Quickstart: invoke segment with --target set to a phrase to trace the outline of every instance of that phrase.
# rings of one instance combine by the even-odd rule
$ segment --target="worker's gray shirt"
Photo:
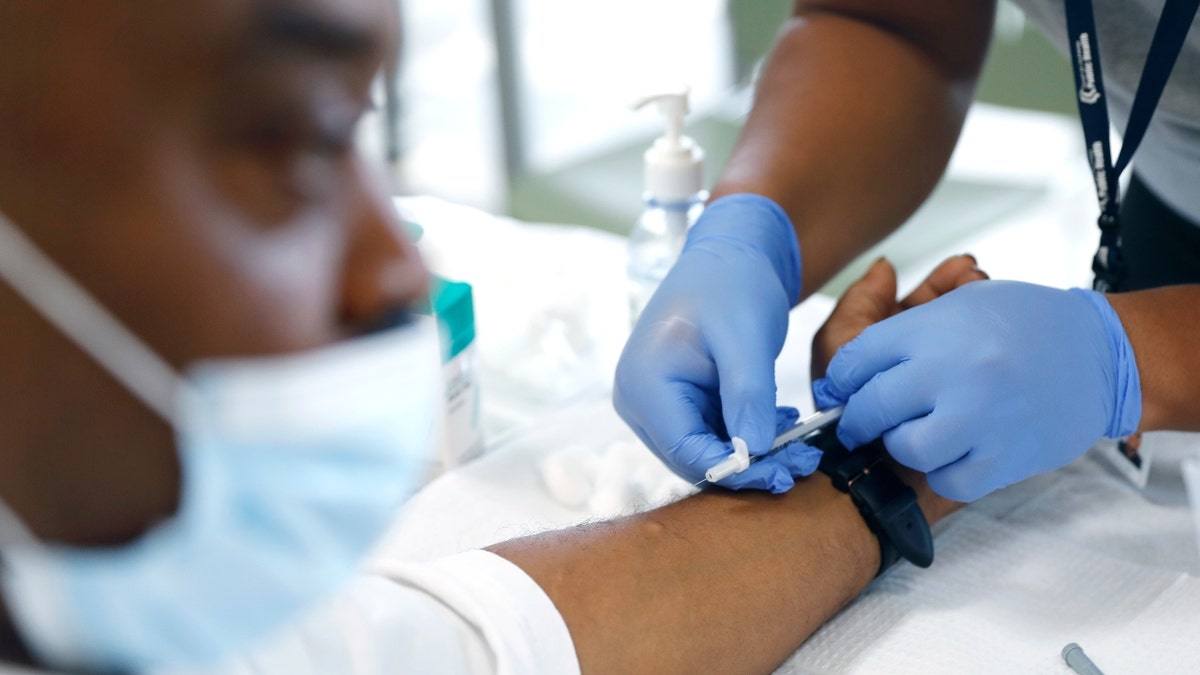
[[[1132,161],[1138,174],[1166,204],[1200,226],[1200,20],[1194,22],[1148,130]],[[1123,133],[1152,38],[1165,0],[1093,0],[1102,68],[1111,120],[1118,131]],[[1068,46],[1063,0],[1014,0],[1065,54]],[[1081,162],[1084,153],[1081,139]]]

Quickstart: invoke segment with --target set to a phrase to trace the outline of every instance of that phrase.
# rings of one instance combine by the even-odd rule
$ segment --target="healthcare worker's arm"
[[[502,543],[490,548],[526,571],[545,591],[566,620],[583,672],[724,673],[769,673],[871,581],[879,565],[879,546],[847,494],[839,492],[822,473],[803,479],[787,493],[709,491],[656,510],[610,522]],[[897,304],[894,270],[884,261],[877,262],[865,277],[848,290],[813,344],[814,368],[819,371],[838,346],[872,323],[966,283],[985,278],[968,256],[949,259],[909,297]],[[901,476],[917,490],[922,509],[932,523],[958,506],[931,493],[920,476],[908,471]]]
[[[852,259],[901,224],[929,194],[942,173],[959,134],[989,42],[995,7],[991,0],[938,0],[906,3],[883,0],[798,2],[764,67],[753,107],[731,159],[714,187],[713,200],[690,234],[683,253],[641,316],[618,365],[614,389],[615,409],[647,445],[676,472],[692,482],[730,451],[729,438],[743,437],[753,455],[767,452],[773,436],[775,415],[774,363],[785,338],[790,307],[819,288]],[[728,487],[785,491],[794,476],[812,472],[816,456],[798,452],[766,459],[720,483]]]
[[[886,0],[799,0],[763,68],[753,106],[735,150],[713,190],[713,197],[746,192],[762,195],[779,204],[790,219],[798,237],[803,261],[801,298],[816,291],[848,263],[907,219],[930,193],[944,171],[964,121],[991,37],[996,4],[989,0],[935,0],[924,2],[894,2]]]
[[[1140,430],[1146,431],[1166,429],[1200,431],[1200,351],[1197,347],[1200,336],[1200,285],[1182,285],[1146,291],[1108,295],[1108,299],[1124,327],[1136,358],[1136,366],[1140,376],[1142,412]]]

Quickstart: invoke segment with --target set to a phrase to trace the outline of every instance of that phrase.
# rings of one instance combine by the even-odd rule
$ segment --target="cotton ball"
[[[656,456],[644,446],[626,443],[626,451],[630,453],[630,463],[633,475],[639,484],[643,485],[645,490],[649,492],[665,478],[674,476],[673,472]]]
[[[612,517],[629,513],[644,505],[646,498],[646,486],[638,479],[639,467],[647,452],[629,443],[617,442],[606,446],[598,455],[596,478],[596,489],[588,503],[589,509],[593,515],[600,517]]]
[[[631,513],[638,502],[640,492],[635,484],[626,477],[610,474],[597,481],[597,488],[588,501],[588,510],[594,517],[609,518]]]
[[[661,476],[658,481],[650,485],[648,489],[648,505],[654,507],[661,506],[698,493],[698,488],[685,480],[668,471],[665,475]]]
[[[632,483],[633,510],[660,506],[697,492],[693,486],[675,474],[656,456],[643,445],[633,442],[616,442],[604,450],[601,455],[603,461],[621,462],[626,468],[627,477]]]
[[[542,461],[540,468],[543,481],[550,495],[560,503],[569,508],[579,508],[588,503],[596,489],[597,456],[594,451],[582,445],[571,445],[550,454]]]

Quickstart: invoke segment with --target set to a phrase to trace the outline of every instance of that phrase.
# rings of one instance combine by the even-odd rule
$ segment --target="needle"
[[[745,470],[749,465],[773,454],[793,442],[802,441],[813,434],[837,422],[843,413],[843,405],[814,413],[778,435],[769,451],[761,455],[749,456],[742,439],[735,437],[732,441],[734,450],[730,455],[707,471],[705,477],[692,486],[698,489],[707,483],[714,483],[728,476]]]

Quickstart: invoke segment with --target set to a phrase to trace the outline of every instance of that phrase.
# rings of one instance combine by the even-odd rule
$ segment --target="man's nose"
[[[348,329],[361,330],[376,324],[390,314],[403,309],[415,309],[427,303],[429,290],[429,273],[415,245],[400,226],[399,218],[379,173],[360,160],[355,183],[359,186],[349,207],[352,217],[343,275],[341,311],[341,320]]]

